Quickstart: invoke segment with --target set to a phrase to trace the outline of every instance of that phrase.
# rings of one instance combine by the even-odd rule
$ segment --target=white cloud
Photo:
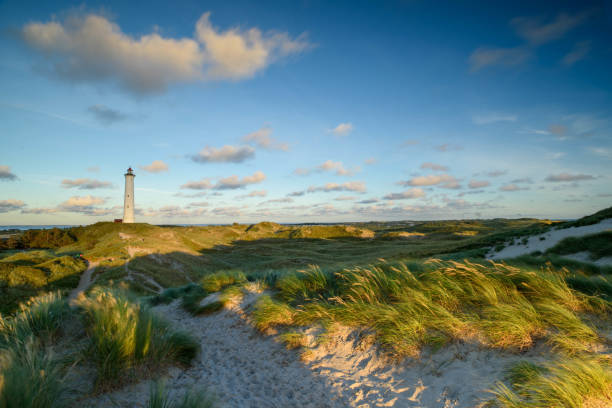
[[[236,175],[228,176],[230,177],[221,178],[218,182],[213,185],[209,179],[205,178],[199,181],[190,181],[180,186],[181,189],[206,190],[210,189],[217,190],[227,190],[244,188],[248,185],[262,182],[266,177],[264,173],[260,171],[256,171],[253,175],[244,177],[241,179]],[[255,196],[261,194],[261,192],[256,192]]]
[[[269,127],[264,127],[256,131],[248,134],[243,137],[243,142],[249,143],[253,143],[262,148],[270,150],[277,150],[288,151],[289,147],[287,143],[283,143],[279,142],[270,136],[273,130]]]
[[[458,145],[454,145],[446,143],[446,144],[439,145],[435,146],[435,149],[441,152],[456,151],[461,150],[464,148],[462,146]]]
[[[576,43],[570,52],[564,56],[561,62],[566,66],[570,66],[583,59],[587,56],[591,49],[591,41],[585,41]]]
[[[469,188],[472,189],[476,189],[486,187],[490,185],[490,182],[485,180],[481,181],[477,180],[471,180],[468,185]]]
[[[372,157],[367,159],[364,161],[364,164],[368,165],[372,165],[377,163],[379,161],[376,158]]]
[[[348,123],[341,123],[334,128],[330,130],[332,133],[338,136],[343,136],[347,135],[351,133],[353,129],[353,127],[352,123],[346,122]]]
[[[292,40],[287,33],[279,32],[262,33],[257,27],[242,31],[236,27],[223,32],[216,30],[209,21],[210,12],[202,14],[196,25],[196,32],[198,40],[204,45],[204,58],[207,64],[206,72],[208,77],[218,79],[230,79],[237,80],[251,77],[272,63],[284,57],[302,52],[312,47],[304,34]]]
[[[524,47],[507,48],[485,47],[480,47],[471,53],[468,61],[469,63],[471,72],[476,72],[486,67],[496,65],[507,66],[514,66],[519,65],[526,61],[531,56],[531,51]]]
[[[456,189],[460,188],[459,181],[454,177],[445,173],[440,175],[432,175],[415,177],[409,180],[397,183],[400,185],[407,186],[438,186],[442,188],[452,189]]]
[[[611,148],[601,147],[592,147],[588,149],[593,153],[600,156],[612,159],[612,150]]]
[[[256,190],[252,191],[243,197],[266,197],[267,195],[267,191],[265,190]]]
[[[447,171],[450,169],[446,166],[430,162],[425,162],[419,167],[422,169],[427,169],[437,171]]]
[[[244,177],[241,179],[235,175],[221,179],[213,188],[217,190],[238,189],[246,187],[247,185],[259,183],[263,181],[266,177],[264,173],[260,171],[256,171],[253,175]]]
[[[499,122],[517,122],[517,117],[516,115],[496,113],[489,113],[487,114],[474,115],[472,118],[473,123],[478,125],[482,125],[494,123]]]
[[[561,173],[559,174],[552,174],[546,177],[545,181],[550,182],[574,182],[578,181],[591,180],[596,178],[591,175],[583,174],[579,174]]]
[[[0,200],[0,213],[4,213],[17,210],[22,208],[25,207],[25,203],[23,201],[14,199],[9,199],[5,200]]]
[[[247,146],[236,146],[226,145],[218,149],[208,146],[201,150],[198,154],[191,157],[193,161],[201,163],[220,162],[225,162],[240,163],[255,156],[255,152],[254,148]]]
[[[0,180],[7,181],[12,181],[17,180],[17,176],[10,171],[10,166],[0,165]]]
[[[218,216],[233,217],[237,217],[243,214],[242,208],[233,206],[229,206],[227,207],[220,207],[214,208],[211,212]]]
[[[345,176],[349,176],[354,174],[356,170],[347,170],[344,166],[342,162],[335,162],[331,160],[327,160],[316,168],[319,170],[324,171],[335,171],[336,175]]]
[[[158,173],[166,171],[168,171],[168,165],[164,162],[160,160],[154,160],[151,164],[143,166],[139,166],[141,169],[147,172],[152,173]]]
[[[175,205],[166,205],[168,206],[163,206],[158,209],[152,209],[150,208],[144,211],[140,214],[146,217],[177,218],[189,218],[201,216],[206,214],[207,210],[203,208],[186,209]]]
[[[235,28],[222,32],[215,29],[209,21],[210,13],[205,13],[196,21],[196,38],[165,38],[155,32],[136,38],[124,33],[118,25],[99,15],[93,14],[72,17],[63,22],[52,21],[47,23],[35,22],[26,24],[22,30],[23,39],[31,47],[39,51],[47,59],[54,74],[65,80],[96,82],[113,81],[130,92],[142,95],[163,91],[173,83],[220,79],[240,80],[251,77],[272,63],[290,55],[302,52],[312,46],[303,35],[295,39],[282,32],[262,33],[257,27],[243,31]]]
[[[409,199],[420,198],[425,196],[425,192],[420,188],[412,188],[400,193],[392,193],[382,197],[386,200],[398,200]]]
[[[95,189],[110,188],[112,187],[112,183],[105,181],[101,181],[93,179],[85,178],[81,178],[72,180],[68,179],[64,179],[61,183],[63,188],[73,188],[75,187],[81,190],[88,190]]]
[[[212,182],[211,184],[210,180],[206,178],[199,181],[191,181],[184,184],[179,187],[182,189],[205,190],[210,189],[213,187]]]
[[[33,214],[37,215],[46,214],[50,214],[57,213],[59,209],[55,208],[27,208],[21,210],[21,213],[26,214]]]
[[[334,199],[336,201],[352,201],[358,198],[355,196],[339,196]]]
[[[73,207],[89,207],[95,205],[103,204],[106,202],[105,198],[88,195],[86,196],[72,196],[66,201],[59,205],[64,208]]]
[[[106,199],[89,195],[87,196],[73,196],[56,207],[58,211],[62,211],[79,213],[87,215],[100,216],[104,216],[109,215],[115,212],[115,208],[96,208],[93,206],[104,204]]]
[[[508,192],[512,192],[524,190],[529,190],[529,188],[527,187],[521,187],[515,184],[506,184],[508,185],[501,186],[500,189],[501,191]]]
[[[323,186],[310,186],[307,191],[310,193],[322,191],[323,192],[345,191],[362,192],[366,192],[366,187],[365,183],[358,181],[352,181],[350,182],[346,182],[341,184],[337,183],[328,183]]]
[[[518,35],[534,46],[540,45],[562,38],[571,30],[585,22],[589,13],[584,12],[576,15],[570,15],[565,13],[561,13],[553,20],[543,25],[538,18],[528,17],[518,17],[511,20],[511,24],[515,29]]]
[[[507,174],[507,170],[493,170],[486,173],[486,175],[490,177],[498,177]]]

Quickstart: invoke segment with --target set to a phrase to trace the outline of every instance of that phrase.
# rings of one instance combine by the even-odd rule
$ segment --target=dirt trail
[[[84,271],[80,278],[78,286],[74,289],[71,292],[68,299],[70,303],[77,298],[79,294],[83,292],[89,287],[92,282],[91,278],[93,273],[97,267],[100,261],[94,261],[90,262],[88,261],[88,267],[86,271]]]

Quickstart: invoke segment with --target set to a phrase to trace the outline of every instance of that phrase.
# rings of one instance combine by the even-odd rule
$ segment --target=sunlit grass
[[[139,365],[158,366],[173,362],[188,364],[195,356],[199,348],[197,342],[187,334],[173,329],[162,319],[145,306],[129,298],[127,294],[119,290],[95,289],[89,297],[80,299],[79,304],[84,313],[90,342],[85,354],[97,365],[98,385],[111,384],[122,379],[132,369]]]
[[[259,300],[254,315],[256,326],[263,330],[276,325],[299,325],[330,321],[352,326],[373,328],[376,333],[379,343],[396,355],[418,355],[420,349],[425,345],[437,346],[449,341],[473,339],[493,348],[512,350],[523,350],[530,347],[540,338],[565,352],[572,353],[584,351],[599,341],[596,331],[582,316],[607,314],[608,304],[600,299],[589,297],[569,288],[564,279],[554,272],[517,268],[502,264],[483,264],[466,262],[434,261],[421,266],[421,271],[411,271],[406,264],[383,263],[374,266],[343,269],[331,274],[314,267],[297,274],[280,279],[276,284],[278,301],[266,296]]]
[[[553,408],[562,407],[566,408],[607,407],[612,406],[612,372],[608,362],[594,358],[580,357],[582,358],[567,358],[540,366],[523,363],[510,369],[509,378],[511,382],[511,388],[500,382],[492,392],[496,395],[498,405],[504,408],[523,408],[540,407]]]

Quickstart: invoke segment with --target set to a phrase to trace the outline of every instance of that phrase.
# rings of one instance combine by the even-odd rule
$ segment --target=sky
[[[522,217],[563,219],[578,217],[612,206],[612,1],[444,2],[412,1],[130,1],[6,1],[0,5],[0,225],[87,224],[122,217],[125,170],[134,167],[136,221],[160,224],[212,224],[267,221],[288,223]]]

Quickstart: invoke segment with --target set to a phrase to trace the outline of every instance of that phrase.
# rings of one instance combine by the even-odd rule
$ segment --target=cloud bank
[[[47,60],[49,72],[60,78],[72,82],[114,82],[130,93],[141,95],[163,92],[172,84],[205,80],[238,80],[250,78],[271,64],[290,55],[298,54],[312,47],[304,35],[294,38],[283,32],[263,32],[255,27],[244,30],[233,28],[223,31],[217,29],[210,23],[210,13],[203,13],[195,25],[195,38],[166,38],[156,32],[137,37],[124,33],[120,27],[103,16],[95,14],[73,16],[62,22],[31,22],[22,27],[21,34],[26,44],[39,52]]]

